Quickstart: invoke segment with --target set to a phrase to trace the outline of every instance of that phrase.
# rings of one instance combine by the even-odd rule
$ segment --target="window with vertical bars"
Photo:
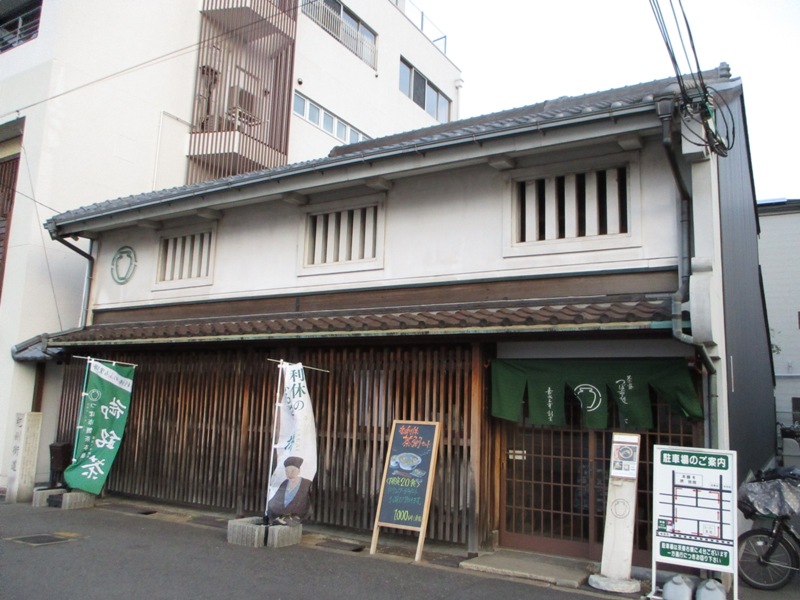
[[[378,254],[378,238],[379,204],[371,205],[308,215],[307,222],[305,265],[312,266],[375,260]]]
[[[213,228],[203,230],[170,237],[162,237],[160,243],[157,281],[161,283],[176,282],[193,282],[200,283],[211,278],[213,263]]]
[[[628,233],[629,224],[628,219],[628,169],[623,166],[606,169],[582,172],[565,175],[544,177],[518,182],[515,208],[514,243],[542,242],[551,240],[570,239]]]

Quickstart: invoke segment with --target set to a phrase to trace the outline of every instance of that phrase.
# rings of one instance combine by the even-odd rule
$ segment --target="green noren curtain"
[[[625,424],[631,427],[648,429],[654,426],[649,392],[650,386],[677,413],[690,418],[702,418],[702,409],[684,359],[547,360],[499,359],[492,362],[492,414],[499,418],[519,422],[523,416],[522,407],[526,392],[528,401],[528,421],[535,425],[559,426],[566,423],[564,403],[567,389],[580,401],[585,427],[599,429],[608,427],[609,400],[615,402]]]

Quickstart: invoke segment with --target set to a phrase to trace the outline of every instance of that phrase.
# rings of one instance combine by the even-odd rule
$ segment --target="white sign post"
[[[589,577],[589,584],[598,589],[623,593],[638,593],[641,588],[640,581],[631,579],[632,557],[636,510],[636,500],[640,439],[639,434],[630,434],[614,433],[612,438],[611,467],[608,489],[602,558],[600,575],[594,574]]]
[[[736,452],[697,448],[656,446],[654,452],[652,583],[651,598],[656,594],[656,563],[661,562],[720,572],[736,573],[738,556],[736,509]],[[734,599],[738,599],[738,581],[734,575]]]

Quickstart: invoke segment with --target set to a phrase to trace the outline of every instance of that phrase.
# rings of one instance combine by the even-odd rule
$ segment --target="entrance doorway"
[[[605,505],[610,467],[610,454],[613,429],[594,430],[581,427],[581,411],[579,402],[566,403],[567,427],[554,427],[519,425],[506,422],[502,427],[503,445],[500,542],[505,547],[594,560],[601,560],[605,517]],[[693,422],[673,412],[652,393],[651,398],[655,422],[653,431],[635,431],[642,436],[639,471],[633,558],[635,564],[642,566],[650,564],[652,493],[652,446],[658,444],[677,446],[702,446],[702,423]],[[608,422],[619,423],[616,411],[612,405]]]

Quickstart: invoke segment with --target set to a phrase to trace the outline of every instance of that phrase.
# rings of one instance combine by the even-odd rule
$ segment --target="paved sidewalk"
[[[382,534],[377,555],[369,556],[369,537],[306,526],[301,545],[278,549],[252,548],[227,544],[227,515],[217,514],[107,499],[90,509],[35,508],[26,504],[0,504],[0,596],[3,600],[110,599],[118,598],[201,599],[267,597],[271,600],[346,598],[353,600],[414,597],[434,599],[513,599],[561,600],[578,597],[613,598],[640,598],[591,589],[585,582],[592,565],[586,563],[506,551],[484,555],[470,562],[483,572],[467,570],[462,563],[466,558],[463,548],[426,544],[422,563],[412,561],[417,542]],[[774,594],[741,588],[740,600],[797,600],[800,596],[800,576],[787,588]]]

